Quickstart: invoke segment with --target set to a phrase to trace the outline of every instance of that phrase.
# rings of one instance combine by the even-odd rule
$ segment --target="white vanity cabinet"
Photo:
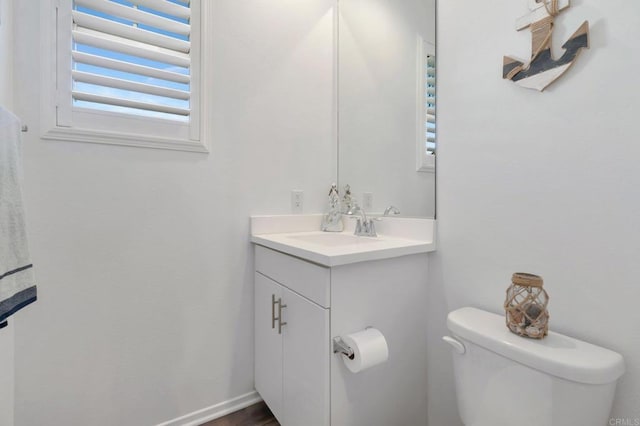
[[[319,232],[321,215],[314,216],[252,217],[252,239],[255,249],[255,387],[283,426],[414,426],[426,424],[427,358],[426,338],[428,302],[428,274],[427,253],[435,248],[433,240],[433,221],[403,218],[380,221],[378,238],[354,237],[351,230],[340,233]],[[389,356],[386,362],[357,373],[350,371],[339,354],[332,354],[332,338],[362,331],[368,327],[376,328],[383,334],[388,344]]]
[[[330,368],[331,361],[328,295],[330,271],[326,268],[256,245],[255,300],[255,387],[283,426],[308,425],[330,425],[330,420]]]

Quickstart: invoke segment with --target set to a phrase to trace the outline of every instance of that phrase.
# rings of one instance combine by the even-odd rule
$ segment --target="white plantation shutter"
[[[426,105],[425,130],[425,135],[426,149],[428,154],[435,154],[436,146],[436,63],[435,56],[431,55],[427,55],[426,66],[425,73],[426,73],[425,96]]]
[[[431,173],[435,172],[436,150],[436,68],[435,45],[425,40],[419,36],[417,46],[417,72],[416,79],[417,83],[416,90],[416,170],[419,172],[424,172]]]
[[[200,16],[200,0],[61,0],[58,10],[58,102],[57,125],[64,127],[99,128],[106,131],[113,130],[151,135],[157,132],[159,137],[199,140]],[[101,115],[106,123],[100,125]]]

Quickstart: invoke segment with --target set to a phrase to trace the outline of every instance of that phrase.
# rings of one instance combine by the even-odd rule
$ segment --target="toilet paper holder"
[[[340,353],[346,355],[349,359],[354,359],[355,354],[353,349],[344,342],[342,338],[339,336],[334,338],[333,339],[333,353]]]

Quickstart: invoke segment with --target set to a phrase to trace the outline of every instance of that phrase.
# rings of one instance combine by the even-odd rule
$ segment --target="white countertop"
[[[365,261],[384,259],[407,255],[430,252],[435,250],[435,221],[431,219],[419,219],[386,217],[376,223],[378,237],[359,237],[353,236],[354,221],[345,220],[345,231],[338,233],[331,233],[319,231],[322,215],[297,215],[293,216],[251,216],[251,242],[319,264],[330,267]]]

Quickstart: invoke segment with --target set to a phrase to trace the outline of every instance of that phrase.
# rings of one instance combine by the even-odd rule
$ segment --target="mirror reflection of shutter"
[[[426,108],[425,133],[427,154],[434,155],[436,150],[436,59],[434,55],[428,55],[426,62],[426,75],[425,84]]]
[[[72,14],[73,21],[72,36],[73,43],[72,96],[74,108],[85,108],[130,115],[139,115],[188,122],[190,117],[191,86],[191,8],[188,0],[74,0]]]

